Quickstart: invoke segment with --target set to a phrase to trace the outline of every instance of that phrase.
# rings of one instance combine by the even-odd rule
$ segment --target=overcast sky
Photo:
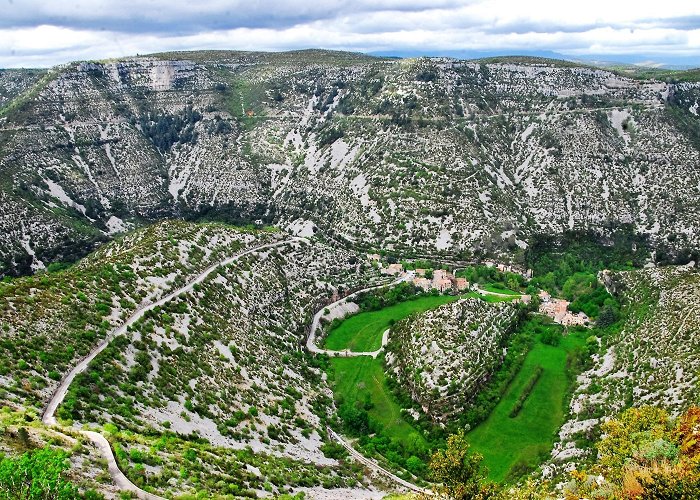
[[[437,55],[454,52],[532,53],[539,51],[552,51],[574,58],[627,58],[660,62],[685,61],[700,67],[700,0],[589,0],[581,1],[551,0],[306,0],[270,1],[248,0],[0,0],[0,67],[37,67],[87,59],[100,59],[173,50],[219,49],[262,50],[284,50],[304,48],[324,48],[379,53],[428,53]]]

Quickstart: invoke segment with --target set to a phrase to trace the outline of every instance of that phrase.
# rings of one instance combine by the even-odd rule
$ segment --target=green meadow
[[[409,449],[424,448],[427,444],[422,435],[404,419],[401,413],[401,408],[387,385],[383,367],[384,361],[382,357],[375,359],[368,356],[347,358],[331,358],[331,364],[334,383],[333,388],[335,395],[342,397],[343,401],[353,405],[358,401],[364,404],[369,400],[372,406],[368,413],[370,418],[380,424],[385,435],[400,442]]]
[[[491,480],[498,482],[508,481],[535,467],[549,454],[557,431],[564,419],[565,401],[570,382],[567,372],[567,357],[577,349],[585,345],[588,332],[573,333],[567,336],[561,336],[562,327],[538,318],[529,321],[522,325],[521,335],[532,336],[535,340],[522,365],[488,418],[467,434],[473,450],[482,454]],[[384,359],[363,356],[347,358],[330,357],[329,376],[336,399],[353,407],[366,408],[368,417],[381,430],[381,434],[402,445],[404,449],[424,457],[435,444],[427,442],[421,432],[402,416],[400,405],[387,383],[384,371]],[[474,292],[461,297],[451,296],[427,296],[403,302],[377,311],[363,312],[347,318],[331,331],[326,342],[326,348],[336,350],[348,349],[357,352],[373,351],[380,347],[382,334],[391,324],[416,312],[422,312],[464,297],[479,297]],[[506,297],[485,296],[479,298],[492,302],[513,299]],[[519,399],[523,399],[522,407],[515,417],[509,416]],[[540,367],[542,371],[529,392],[526,387]]]
[[[587,332],[563,336],[558,346],[547,345],[538,337],[525,359],[522,367],[508,387],[500,401],[486,420],[469,432],[467,436],[473,450],[482,454],[491,479],[498,482],[506,481],[512,469],[515,477],[518,473],[534,467],[549,454],[557,431],[563,422],[565,401],[570,382],[566,372],[567,356],[577,348],[585,345]],[[509,417],[513,408],[538,367],[542,367],[543,371],[531,392],[527,395],[523,407],[515,418]],[[551,324],[548,328],[561,328]]]
[[[394,322],[405,318],[411,314],[423,312],[437,307],[443,304],[457,300],[464,296],[436,295],[428,295],[409,300],[375,311],[360,312],[345,319],[337,327],[330,331],[325,343],[325,348],[332,350],[348,350],[356,352],[368,352],[380,349],[383,332],[391,326]]]

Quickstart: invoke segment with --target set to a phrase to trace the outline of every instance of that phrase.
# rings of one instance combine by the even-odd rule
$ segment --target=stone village
[[[382,274],[393,276],[402,281],[412,283],[418,288],[425,292],[436,290],[441,293],[451,292],[456,293],[471,291],[484,295],[504,295],[480,289],[476,283],[470,283],[465,277],[456,277],[447,270],[441,269],[430,270],[418,268],[413,270],[404,268],[402,263],[391,263],[384,265],[379,254],[368,254],[367,258],[379,266]],[[587,315],[582,312],[573,312],[568,309],[569,301],[553,297],[547,292],[541,289],[538,295],[540,302],[538,311],[542,314],[551,317],[553,321],[564,326],[589,326],[590,320]],[[502,272],[520,272],[515,268],[507,265],[489,262],[485,265],[496,267]],[[527,303],[531,302],[531,296],[526,294],[516,295],[513,301]],[[532,272],[528,271],[524,275],[529,278]]]

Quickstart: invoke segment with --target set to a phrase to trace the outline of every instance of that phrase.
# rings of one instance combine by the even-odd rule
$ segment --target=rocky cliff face
[[[478,299],[472,298],[457,301],[419,315],[412,316],[396,324],[393,328],[388,346],[387,363],[388,369],[400,385],[409,392],[413,400],[422,406],[424,412],[435,420],[444,421],[464,410],[503,360],[508,331],[516,320],[517,306],[511,303],[488,303]]]
[[[698,334],[700,323],[700,274],[695,266],[677,266],[621,272],[607,272],[601,275],[609,289],[614,290],[627,310],[627,317],[620,332],[605,339],[601,355],[596,355],[593,368],[580,375],[570,404],[568,420],[559,432],[561,442],[557,443],[552,453],[552,470],[560,469],[563,462],[580,460],[590,452],[579,447],[579,442],[596,435],[600,423],[607,417],[618,413],[628,406],[656,405],[677,413],[698,402],[698,380],[700,341]]]
[[[0,273],[28,272],[54,260],[67,260],[125,228],[162,217],[207,217],[239,222],[271,222],[308,233],[314,231],[360,244],[433,253],[507,252],[517,258],[533,234],[592,229],[605,234],[621,227],[676,250],[698,247],[700,173],[698,83],[669,84],[625,78],[603,70],[544,62],[468,62],[443,59],[387,60],[342,53],[305,51],[279,54],[215,52],[168,54],[103,63],[78,63],[29,80],[20,96],[1,101],[0,136]]]

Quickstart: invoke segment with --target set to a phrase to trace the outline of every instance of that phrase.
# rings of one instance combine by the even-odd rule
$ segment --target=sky
[[[400,56],[427,55],[472,56],[494,54],[551,54],[573,59],[675,64],[700,67],[700,0],[587,0],[583,1],[549,0],[270,0],[0,0],[0,67],[45,67],[77,60],[95,60],[174,50],[222,49],[276,51],[309,48],[321,48]]]

